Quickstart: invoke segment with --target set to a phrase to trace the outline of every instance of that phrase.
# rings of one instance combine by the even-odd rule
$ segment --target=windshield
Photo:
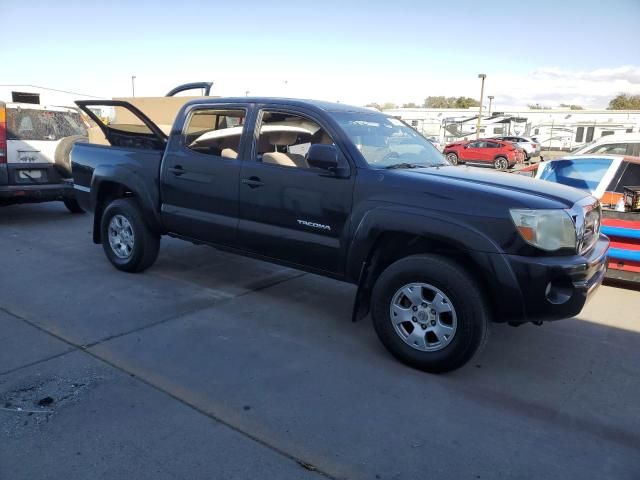
[[[371,113],[333,113],[334,117],[354,144],[359,150],[369,165],[375,168],[387,168],[395,166],[414,167],[425,167],[450,165],[439,151],[424,137],[400,120],[373,112]]]
[[[590,159],[586,158],[577,160],[558,160],[547,163],[539,178],[588,191],[594,193],[611,164],[612,159]]]
[[[67,112],[47,110],[16,108],[7,109],[7,139],[12,140],[57,140],[64,137],[79,135],[87,136],[87,131],[81,120],[78,112],[72,111]]]

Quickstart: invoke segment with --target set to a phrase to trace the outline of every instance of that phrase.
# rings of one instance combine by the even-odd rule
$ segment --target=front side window
[[[389,168],[402,165],[426,167],[448,165],[448,163],[439,151],[428,140],[413,129],[398,119],[374,112],[332,112],[333,116],[345,133],[354,144],[369,165],[374,168]]]
[[[575,142],[579,143],[583,142],[584,136],[584,127],[577,127],[576,133]]]
[[[262,113],[258,140],[255,151],[256,160],[263,163],[295,168],[310,168],[306,158],[312,144],[334,144],[332,137],[316,122],[306,117],[290,113],[265,110]]]
[[[612,163],[612,159],[592,158],[586,158],[578,160],[557,160],[548,163],[540,175],[540,179],[562,184],[594,193]]]
[[[205,154],[234,160],[238,156],[246,112],[240,109],[198,109],[191,114],[186,124],[184,132],[185,138],[185,143],[189,149]]]

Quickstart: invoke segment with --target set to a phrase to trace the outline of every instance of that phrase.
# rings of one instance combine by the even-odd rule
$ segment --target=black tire
[[[88,138],[80,135],[71,136],[62,138],[55,151],[54,156],[55,168],[63,178],[72,178],[71,162],[70,157],[71,150],[74,144],[80,142],[88,142]]]
[[[145,222],[138,206],[132,198],[122,198],[112,201],[105,209],[101,221],[101,236],[103,248],[108,259],[117,269],[128,272],[141,272],[150,267],[157,259],[160,243],[160,235],[153,232]],[[109,226],[112,219],[117,215],[124,217],[128,222],[133,233],[133,245],[130,255],[125,258],[120,258],[111,245],[109,237]]]
[[[499,156],[495,158],[494,163],[494,168],[497,170],[505,170],[508,168],[509,164],[507,159],[503,156]]]
[[[85,213],[83,209],[80,206],[75,198],[65,198],[63,201],[64,204],[69,211],[74,214],[80,214]]]
[[[384,270],[377,280],[372,293],[372,318],[377,335],[388,351],[403,363],[426,372],[439,373],[455,370],[468,362],[484,344],[488,333],[489,309],[476,281],[459,264],[440,256],[427,254],[411,255],[397,261]],[[390,309],[392,300],[399,289],[407,284],[422,282],[432,285],[441,291],[448,297],[457,317],[457,327],[450,342],[442,349],[434,351],[423,351],[410,346],[396,331],[392,322]]]
[[[446,154],[446,158],[449,160],[452,165],[457,165],[458,163],[458,158],[457,154],[453,152],[450,152]]]

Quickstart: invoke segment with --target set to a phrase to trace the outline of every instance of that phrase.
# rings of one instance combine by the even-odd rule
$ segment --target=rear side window
[[[240,148],[241,137],[244,130],[245,111],[241,109],[198,109],[191,114],[186,124],[184,134],[187,147],[200,153],[230,159],[237,158]]]
[[[622,166],[606,190],[620,193],[624,193],[624,187],[636,186],[640,185],[640,164],[624,162]]]
[[[58,140],[64,137],[79,135],[87,136],[87,132],[86,128],[80,117],[79,113],[75,112],[67,112],[18,108],[7,108],[6,112],[7,132],[7,140]]]

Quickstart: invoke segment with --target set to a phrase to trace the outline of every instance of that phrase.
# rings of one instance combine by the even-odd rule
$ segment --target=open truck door
[[[109,145],[113,146],[130,147],[154,150],[164,150],[168,138],[167,134],[142,111],[127,101],[119,100],[84,100],[75,102],[81,110],[93,120],[104,136]],[[103,143],[93,128],[89,130],[89,138],[92,143]]]

